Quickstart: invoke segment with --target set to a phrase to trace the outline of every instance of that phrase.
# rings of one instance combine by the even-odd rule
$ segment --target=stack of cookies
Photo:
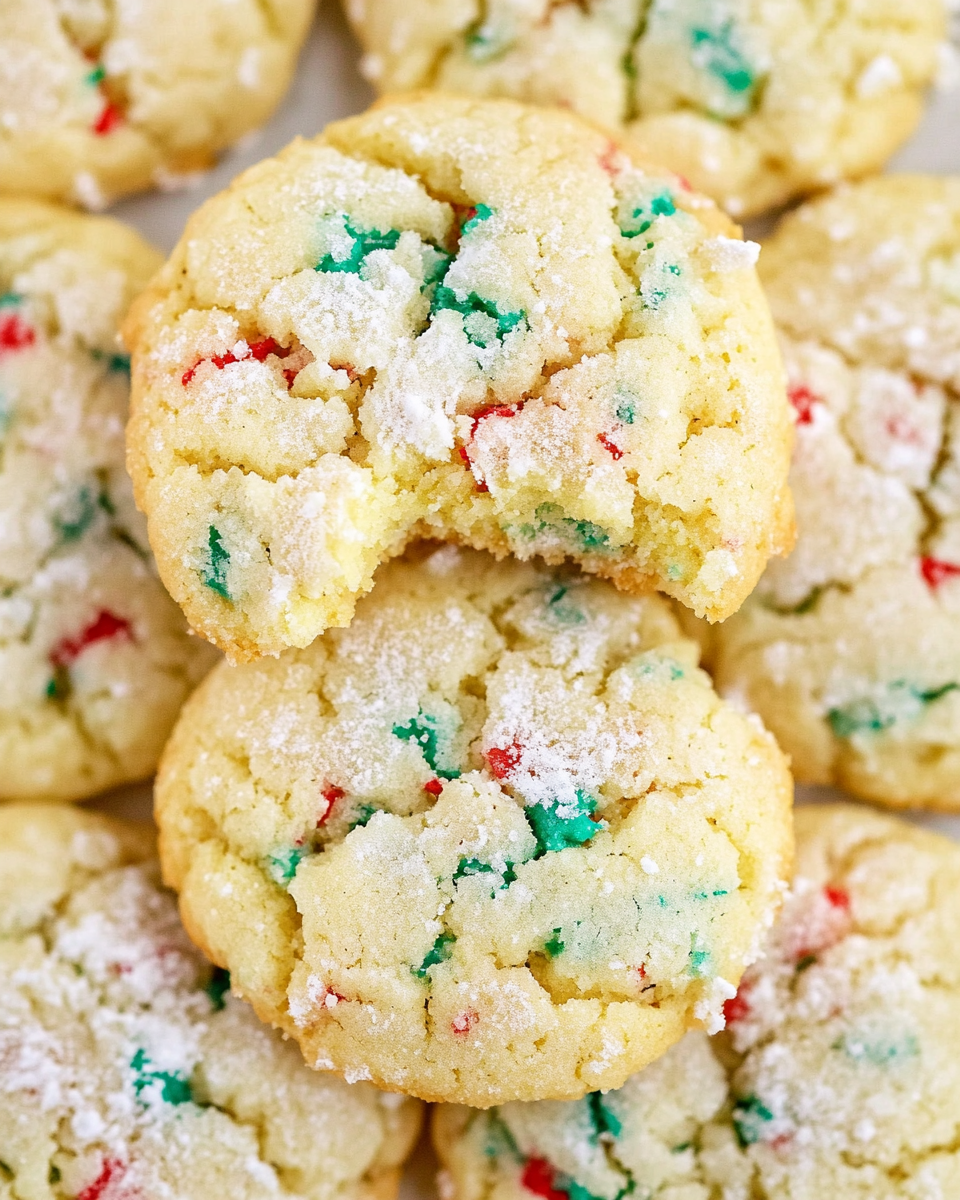
[[[0,24],[0,279],[0,663],[0,1066],[0,1200],[393,1200],[429,1101],[444,1200],[956,1200],[960,1195],[960,847],[862,804],[793,808],[793,781],[835,785],[873,804],[960,811],[960,179],[879,176],[801,203],[761,248],[729,220],[879,167],[914,127],[944,29],[940,0],[867,11],[702,0],[540,5],[364,1],[350,8],[371,78],[404,92],[263,160],[197,209],[167,262],[121,223],[50,203],[105,200],[202,166],[277,102],[304,34],[311,4],[192,1],[205,36],[175,64],[158,0],[75,5],[11,0]],[[158,772],[153,805],[159,832],[68,804]]]

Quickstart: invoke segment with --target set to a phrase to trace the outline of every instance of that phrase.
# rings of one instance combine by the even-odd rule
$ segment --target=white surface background
[[[335,0],[323,0],[318,18],[303,51],[292,89],[270,123],[222,158],[218,166],[195,180],[191,188],[175,193],[145,195],[113,206],[112,214],[131,223],[162,250],[169,251],[174,246],[190,213],[205,199],[221,190],[239,171],[282,148],[295,137],[315,135],[330,121],[364,109],[374,96],[356,69],[360,51],[350,34]],[[960,88],[934,95],[925,118],[914,137],[891,164],[891,169],[960,174]],[[435,1163],[425,1140],[408,1165],[400,1200],[422,1200],[435,1194],[433,1179]],[[130,817],[150,819],[151,792],[148,784],[116,791],[93,802],[92,806]],[[910,818],[960,839],[960,817],[913,814]],[[797,797],[800,802],[816,802],[841,796],[830,789],[800,788]],[[763,226],[749,232],[761,234]]]

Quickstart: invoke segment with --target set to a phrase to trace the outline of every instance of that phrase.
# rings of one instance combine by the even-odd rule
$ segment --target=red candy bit
[[[516,405],[494,405],[483,408],[473,415],[471,428],[468,443],[474,439],[480,422],[491,417],[513,418],[524,408],[524,401],[520,400]],[[473,464],[466,446],[460,446],[458,451],[467,468],[473,471]],[[477,491],[488,492],[488,485],[482,480],[476,479]]]
[[[915,445],[922,445],[924,440],[922,433],[918,430],[905,418],[901,416],[891,416],[885,423],[885,429],[890,436],[900,441]]]
[[[782,1150],[789,1146],[792,1142],[794,1137],[793,1133],[786,1132],[776,1136],[767,1143],[770,1147],[776,1151]]]
[[[724,1018],[727,1026],[733,1025],[747,1018],[752,1010],[748,997],[749,988],[742,984],[736,995],[724,1002],[723,1009]]]
[[[105,136],[114,131],[123,121],[123,115],[120,109],[108,100],[105,104],[99,116],[92,126],[92,132],[99,136]]]
[[[361,377],[360,372],[358,372],[352,364],[330,363],[331,369],[336,370],[343,370],[347,375],[351,383],[357,382]]]
[[[326,803],[326,807],[317,822],[317,828],[321,827],[327,820],[331,814],[334,804],[345,795],[345,790],[335,785],[326,785],[321,792],[321,796]]]
[[[675,177],[681,188],[683,190],[687,192],[692,192],[693,190],[692,186],[685,176],[677,174]]]
[[[454,1034],[458,1036],[467,1036],[479,1021],[479,1014],[472,1010],[457,1014],[451,1022],[451,1029]]]
[[[25,349],[33,345],[36,339],[35,331],[16,313],[11,313],[0,317],[0,355]]]
[[[849,912],[851,907],[851,899],[849,894],[844,888],[837,888],[829,885],[824,888],[824,895],[830,905],[834,908]]]
[[[614,177],[619,173],[619,167],[618,162],[620,155],[619,148],[614,142],[610,141],[607,144],[602,154],[598,156],[598,164],[609,176]]]
[[[439,796],[443,789],[443,783],[437,778],[433,778],[425,783],[423,786],[423,790],[434,796]]]
[[[108,1195],[108,1188],[110,1200],[134,1200],[138,1193],[129,1187],[120,1187],[126,1169],[124,1164],[119,1160],[107,1158],[104,1162],[99,1175],[79,1193],[75,1200],[104,1200]]]
[[[623,450],[611,440],[605,433],[602,432],[597,435],[598,442],[610,453],[614,460],[620,460],[623,456]]]
[[[960,564],[955,564],[942,560],[935,559],[931,557],[922,557],[920,561],[920,568],[922,576],[929,587],[934,590],[950,579],[960,577]]]
[[[345,997],[330,987],[326,987],[323,995],[321,999],[322,1006],[329,1009],[335,1008],[341,1002],[345,1002]]]
[[[181,378],[182,387],[187,387],[194,377],[197,368],[205,362],[211,362],[219,371],[228,365],[252,359],[262,363],[271,353],[281,358],[288,353],[287,349],[281,346],[271,337],[248,344],[247,352],[239,358],[230,350],[221,355],[214,355],[208,358],[202,358],[184,372]],[[298,371],[284,371],[284,375],[289,389]]]
[[[268,338],[255,342],[249,344],[249,356],[262,363],[270,353],[280,355],[283,348],[272,338]]]
[[[486,759],[495,778],[501,780],[513,773],[519,765],[522,754],[522,746],[515,741],[506,747],[492,747],[485,752]]]
[[[93,621],[76,638],[64,638],[50,651],[49,658],[53,666],[63,668],[70,666],[87,647],[101,641],[122,637],[127,640],[133,641],[132,629],[129,621],[106,610],[102,610]]]
[[[570,1200],[567,1192],[554,1187],[554,1170],[546,1160],[541,1158],[530,1158],[525,1165],[521,1179],[522,1185],[528,1190],[546,1200]]]
[[[823,403],[822,398],[812,392],[805,384],[791,386],[788,391],[788,398],[796,413],[796,425],[803,425],[812,424],[814,416],[814,405]]]

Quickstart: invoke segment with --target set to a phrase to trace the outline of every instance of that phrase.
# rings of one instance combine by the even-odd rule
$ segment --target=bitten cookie
[[[249,1007],[230,993],[229,976],[203,961],[179,925],[174,898],[160,887],[152,835],[144,828],[54,805],[12,805],[0,810],[0,1195],[21,1200],[147,1200],[152,1198],[258,1200],[267,1195],[282,1200],[389,1200],[396,1195],[400,1166],[416,1138],[421,1113],[417,1103],[309,1070],[295,1047],[259,1023]]]
[[[780,361],[753,265],[755,251],[715,207],[657,168],[643,168],[575,117],[500,101],[477,102],[425,94],[338,123],[247,172],[195,214],[171,259],[136,306],[125,330],[135,356],[133,414],[128,433],[129,463],[163,579],[196,628],[238,660],[306,645],[331,625],[345,626],[379,563],[420,531],[519,557],[570,558],[630,589],[660,588],[714,620],[737,609],[770,556],[793,536],[788,492],[789,422]]]
[[[423,561],[388,564],[347,631],[332,631],[305,651],[214,672],[186,707],[164,757],[156,793],[165,876],[179,891],[186,926],[262,1015],[298,1040],[309,1063],[416,1095],[486,1106],[513,1098],[572,1097],[621,1083],[696,1024],[713,1028],[779,903],[781,879],[790,868],[792,782],[772,737],[719,701],[663,598],[629,598],[603,582],[444,546]]]
[[[805,0],[610,0],[590,4],[549,0],[472,0],[438,4],[433,0],[345,0],[344,6],[366,53],[360,67],[376,87],[387,92],[426,86],[484,96],[500,95],[543,104],[561,105],[624,133],[738,216],[754,214],[824,185],[876,171],[912,132],[922,111],[923,92],[934,76],[945,31],[944,0],[871,0],[868,4],[837,0],[814,4]]]
[[[316,0],[155,0],[5,0],[0,7],[0,193],[38,196],[100,209],[119,196],[153,186],[172,188],[185,176],[213,165],[218,152],[267,119],[287,88]]]
[[[960,180],[895,176],[871,181],[808,206],[786,219],[764,252],[766,285],[783,335],[798,434],[791,477],[797,505],[799,541],[790,559],[770,567],[741,613],[716,630],[714,667],[719,690],[758,710],[792,758],[798,780],[831,783],[882,803],[960,809]]]
[[[182,701],[217,657],[201,640],[189,637],[183,618],[158,581],[124,466],[123,430],[129,392],[128,361],[117,344],[117,323],[132,298],[156,268],[160,258],[134,232],[112,220],[82,216],[40,202],[0,200],[0,799],[50,798],[75,799],[151,774]]]
[[[436,1110],[436,1147],[446,1169],[440,1179],[445,1200],[532,1200],[619,1200],[630,1195],[656,1200],[927,1200],[960,1195],[960,1066],[956,1050],[960,1034],[960,848],[941,837],[860,807],[797,810],[798,868],[791,897],[766,952],[726,1006],[728,1032],[712,1040],[696,1031],[617,1091],[595,1092],[576,1103],[507,1104],[484,1114],[449,1105]]]

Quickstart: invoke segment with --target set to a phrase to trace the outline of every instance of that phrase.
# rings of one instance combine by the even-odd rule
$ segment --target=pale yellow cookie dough
[[[4,0],[0,7],[0,193],[30,195],[101,209],[117,197],[154,186],[168,189],[188,180],[190,174],[213,165],[218,152],[267,120],[287,88],[316,0]]]
[[[922,112],[923,92],[934,77],[945,32],[944,0],[605,0],[344,0],[344,7],[366,52],[360,68],[381,92],[425,87],[563,106],[630,136],[653,158],[670,166],[739,217],[752,215],[839,180],[859,177],[878,169],[912,132]]]
[[[124,465],[123,435],[129,392],[129,364],[117,339],[117,325],[130,301],[160,263],[159,256],[131,230],[112,220],[78,215],[43,202],[0,199],[0,800],[39,798],[82,799],[110,786],[150,776],[182,702],[217,657],[200,639],[190,637],[182,617],[157,578]]]
[[[960,179],[891,176],[842,190],[789,216],[763,251],[764,279],[781,329],[797,423],[791,483],[796,501],[799,537],[791,557],[770,566],[744,609],[715,632],[713,664],[720,692],[758,711],[791,757],[798,780],[837,784],[858,795],[891,805],[960,809]]]
[[[178,920],[174,898],[160,887],[151,830],[57,805],[10,805],[0,810],[0,1196],[5,1200],[161,1200],[164,1196],[184,1200],[393,1200],[402,1164],[416,1138],[420,1115],[417,1103],[309,1070],[295,1047],[259,1022],[247,1005],[231,994],[227,973],[210,967],[189,942]]]
[[[446,1200],[620,1200],[628,1196],[659,1200],[950,1200],[960,1194],[960,903],[960,848],[946,839],[862,808],[838,807],[797,810],[798,865],[793,891],[765,955],[748,973],[735,999],[727,1003],[728,1031],[712,1040],[695,1031],[619,1090],[593,1094],[576,1103],[507,1104],[485,1114],[449,1105],[437,1109],[433,1134],[442,1163],[440,1194]]]
[[[330,625],[345,626],[378,565],[421,531],[519,557],[569,558],[631,590],[661,589],[714,620],[730,614],[750,592],[769,556],[790,544],[789,421],[778,351],[753,265],[757,252],[710,202],[686,191],[671,174],[637,164],[576,117],[505,102],[424,96],[406,99],[337,124],[248,171],[196,213],[171,259],[135,307],[125,331],[135,359],[128,460],[162,577],[195,628],[238,660],[307,645]]]
[[[606,583],[447,546],[421,561],[388,564],[347,631],[331,631],[306,650],[240,667],[221,665],[188,703],[164,756],[155,796],[164,866],[189,930],[261,1014],[298,1040],[309,1063],[416,1095],[486,1106],[513,1098],[572,1097],[621,1083],[695,1025],[713,1027],[779,904],[781,880],[790,869],[792,781],[770,735],[720,702],[662,597],[627,597]]]

